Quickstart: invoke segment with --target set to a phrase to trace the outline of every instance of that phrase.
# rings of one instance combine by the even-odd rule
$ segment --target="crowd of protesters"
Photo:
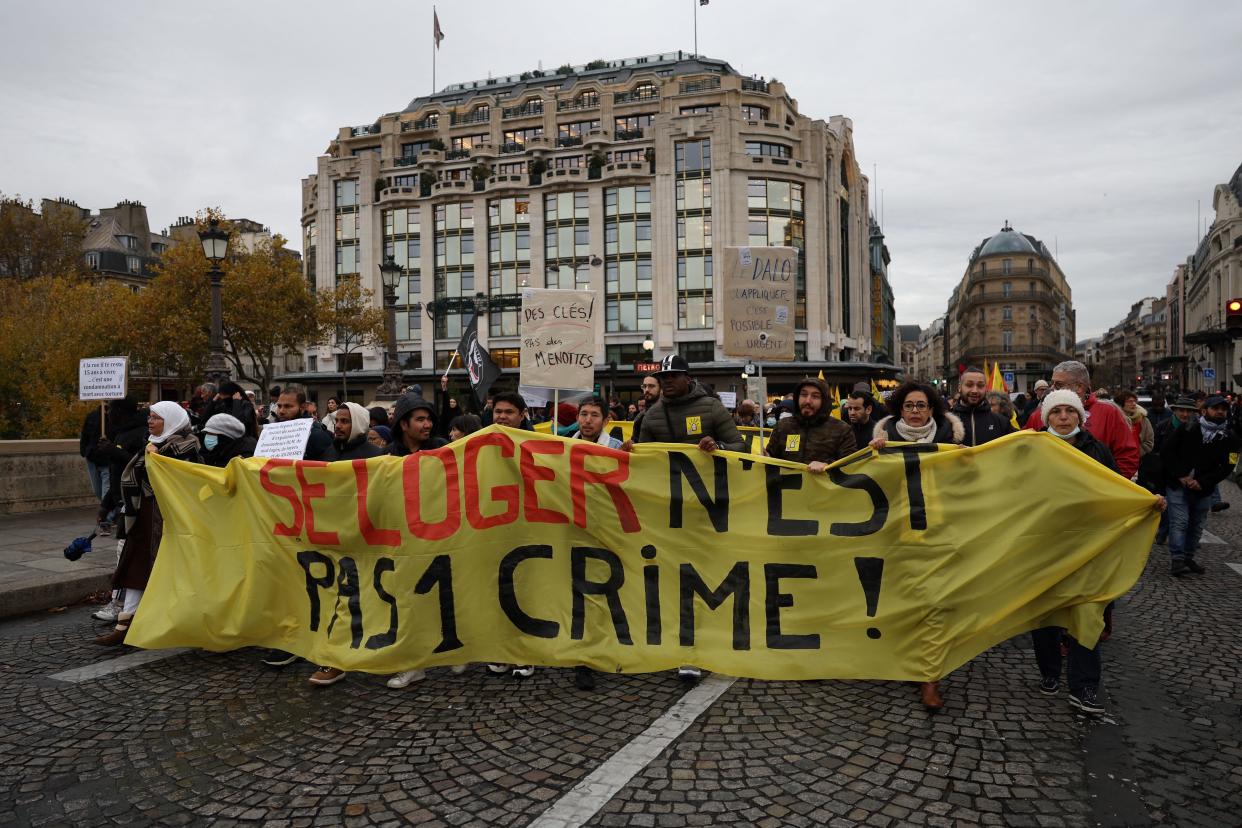
[[[148,582],[160,541],[163,520],[144,465],[150,453],[224,468],[234,458],[252,457],[262,425],[302,418],[313,419],[304,458],[325,461],[404,456],[440,447],[491,424],[527,430],[546,420],[554,433],[629,452],[638,443],[684,443],[706,452],[743,450],[747,446],[739,429],[763,429],[765,455],[806,464],[808,473],[823,474],[834,463],[866,449],[881,451],[891,442],[979,446],[1022,429],[1048,432],[1097,463],[1151,491],[1162,514],[1156,543],[1168,545],[1171,575],[1178,578],[1206,572],[1198,554],[1207,514],[1230,506],[1220,498],[1219,484],[1234,471],[1242,430],[1242,404],[1226,396],[1197,394],[1166,402],[1157,396],[1144,408],[1134,392],[1094,392],[1087,368],[1074,360],[1059,364],[1049,379],[1036,381],[1030,397],[989,392],[985,372],[971,366],[962,372],[955,396],[944,400],[936,386],[911,380],[881,399],[869,383],[858,383],[839,403],[824,379],[804,378],[787,397],[762,404],[743,399],[731,414],[710,387],[695,380],[685,360],[674,353],[641,382],[638,399],[627,405],[614,395],[536,408],[514,391],[489,395],[478,414],[468,413],[442,377],[436,403],[415,386],[392,405],[369,407],[329,396],[322,416],[301,386],[272,387],[263,406],[236,383],[201,386],[187,405],[161,401],[144,410],[130,398],[110,402],[103,434],[98,410],[85,420],[80,444],[99,503],[98,534],[117,533],[119,551],[112,602],[94,614],[115,626],[94,640],[101,645],[122,644]],[[1099,714],[1100,645],[1088,650],[1059,628],[1044,628],[1031,633],[1041,693],[1057,695],[1065,660],[1069,704],[1086,714]],[[931,711],[943,706],[939,681],[920,684],[921,703]],[[308,679],[314,685],[331,685],[346,675],[340,668],[322,664]],[[533,665],[486,664],[487,672],[521,678],[534,674]],[[423,669],[409,669],[389,678],[388,686],[398,690],[426,677]],[[577,687],[594,690],[597,674],[581,665],[573,671]],[[262,660],[273,668],[297,662],[295,654],[272,650]],[[624,443],[608,433],[610,422],[632,421],[631,438]],[[686,682],[698,681],[702,670],[686,664],[677,673]],[[1104,642],[1112,635],[1111,605],[1105,612]]]

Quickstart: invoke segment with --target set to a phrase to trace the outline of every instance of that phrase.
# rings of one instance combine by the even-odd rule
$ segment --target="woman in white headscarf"
[[[109,646],[123,643],[132,619],[148,582],[162,535],[162,517],[148,478],[146,464],[147,456],[154,453],[189,462],[200,462],[199,440],[194,436],[188,413],[178,402],[163,401],[152,404],[148,418],[149,438],[145,449],[131,460],[121,475],[121,492],[126,530],[126,541],[113,580],[113,588],[124,589],[124,602],[115,629],[94,639],[95,644]]]

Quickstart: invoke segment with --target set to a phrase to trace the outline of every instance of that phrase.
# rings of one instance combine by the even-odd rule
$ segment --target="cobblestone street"
[[[600,676],[597,693],[576,690],[569,670],[541,670],[525,681],[490,677],[477,666],[461,676],[440,669],[403,691],[387,690],[381,677],[354,674],[332,688],[310,688],[305,662],[276,671],[259,664],[259,651],[161,653],[142,664],[138,649],[101,650],[88,642],[103,625],[90,619],[89,605],[0,622],[0,821],[4,825],[198,824],[571,826],[793,825],[1234,826],[1242,809],[1242,726],[1240,720],[1242,508],[1211,517],[1203,576],[1172,580],[1164,547],[1156,547],[1142,581],[1117,606],[1115,635],[1104,647],[1104,717],[1093,722],[1073,713],[1064,696],[1041,697],[1025,635],[979,657],[943,682],[947,707],[934,717],[922,711],[915,686],[877,682],[767,682],[711,677],[689,695],[671,674]],[[1231,483],[1226,496],[1242,504]]]

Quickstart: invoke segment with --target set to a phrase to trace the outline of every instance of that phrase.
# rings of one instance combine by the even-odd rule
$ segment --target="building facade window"
[[[99,270],[99,265],[100,257],[98,252],[89,252],[85,254],[85,259],[87,267],[93,270]]]
[[[421,311],[413,306],[421,301],[421,253],[420,208],[402,208],[384,211],[384,258],[391,256],[401,268],[401,275],[396,290],[396,337],[399,343],[416,343],[421,339],[422,321]]]
[[[717,108],[717,105],[688,105],[680,107],[679,112],[680,115],[686,115],[707,114]]]
[[[435,258],[434,291],[435,299],[475,297],[474,270],[474,229],[473,202],[466,201],[436,205],[435,210]],[[438,312],[435,316],[435,338],[459,338],[470,311],[457,310],[452,312]]]
[[[510,368],[520,368],[520,348],[493,348],[488,350],[493,362],[501,369]]]
[[[357,179],[339,180],[334,183],[335,255],[335,275],[338,283],[343,276],[353,277],[359,273],[358,214],[359,208]]]
[[[795,276],[796,288],[795,329],[806,330],[806,281],[805,246],[804,184],[769,178],[749,178],[748,183],[748,244],[755,246],[790,246],[798,250]]]
[[[852,334],[851,325],[850,256],[850,234],[849,230],[850,218],[850,211],[848,199],[839,198],[840,225],[839,234],[840,248],[841,282],[840,299],[842,314],[842,333],[848,336]],[[844,173],[844,160],[842,160],[842,167]],[[843,175],[843,187],[845,179]]]
[[[676,343],[678,351],[688,363],[697,363],[710,362],[714,360],[714,342],[710,341],[689,341]]]
[[[642,137],[643,131],[653,126],[655,115],[650,113],[623,116],[619,116],[614,119],[614,137],[620,140]]]
[[[1012,321],[1013,317],[1012,307],[1008,305],[1004,305],[1002,309],[1002,321]]]
[[[651,191],[650,186],[630,186],[605,189],[605,329],[609,332],[650,332],[652,328],[652,302],[651,298],[652,268],[650,247]],[[647,240],[640,239],[643,227],[647,228]]]
[[[763,156],[783,158],[790,158],[792,154],[791,148],[787,145],[770,142],[758,141],[747,141],[745,145],[746,154],[750,156]]]
[[[493,299],[517,300],[521,284],[529,284],[531,250],[530,227],[530,196],[523,195],[489,200],[488,205],[488,234],[489,278],[488,295]],[[494,336],[514,336],[518,335],[519,306],[494,307],[489,313],[489,335]]]
[[[503,134],[503,144],[523,147],[531,140],[543,137],[543,127],[540,126],[526,128],[506,130]]]
[[[416,158],[420,152],[430,149],[430,141],[421,141],[419,142],[409,142],[401,144],[401,158],[406,159]]]
[[[741,111],[743,120],[752,121],[766,121],[769,117],[769,108],[763,106],[752,104],[742,104]]]
[[[1002,259],[1002,275],[1010,275],[1012,271],[1012,259]]]
[[[304,226],[303,260],[304,266],[304,274],[309,288],[312,293],[317,292],[317,266],[316,262],[317,238],[317,222],[313,219]]]
[[[591,285],[589,264],[591,245],[588,215],[588,193],[583,190],[544,195],[545,250],[545,284],[547,288],[572,289],[589,289]]]
[[[1010,281],[1006,281],[1002,283],[1002,293],[1003,297],[1008,298],[1011,296],[1012,289],[1012,285]]]
[[[141,261],[139,257],[131,255],[126,257],[127,265],[127,269],[130,274],[141,274]]]

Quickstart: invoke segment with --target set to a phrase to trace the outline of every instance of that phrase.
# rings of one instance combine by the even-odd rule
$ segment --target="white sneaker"
[[[417,669],[400,672],[388,680],[387,687],[395,689],[401,689],[406,687],[410,684],[421,680],[425,678],[425,671],[421,669]]]
[[[679,679],[688,683],[696,683],[701,679],[702,673],[699,668],[692,666],[681,666],[677,671]]]
[[[452,674],[457,675],[463,674],[468,669],[470,665],[468,664],[453,665],[450,669]]]
[[[91,615],[93,618],[101,621],[110,622],[116,622],[120,609],[115,603],[110,603],[103,606]]]
[[[486,666],[488,671],[493,674],[500,675],[509,673],[511,669],[510,665],[498,663],[488,663]]]
[[[533,676],[535,669],[533,666],[527,665],[522,666],[515,666],[512,671],[512,676],[516,678],[527,678]]]

